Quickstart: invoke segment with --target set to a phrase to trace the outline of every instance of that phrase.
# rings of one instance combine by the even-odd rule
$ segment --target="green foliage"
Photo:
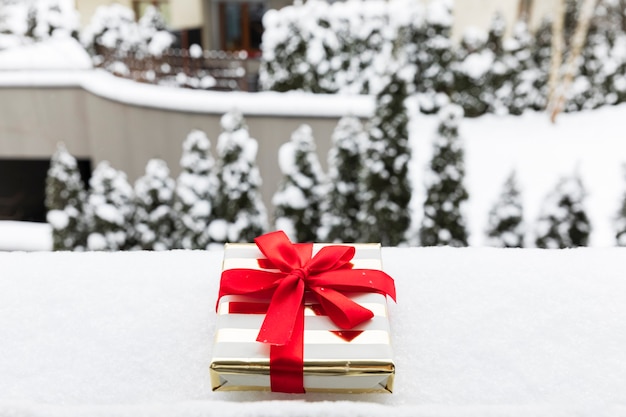
[[[46,196],[45,203],[47,210],[47,220],[52,225],[53,245],[53,250],[84,250],[87,243],[87,231],[88,225],[85,216],[85,204],[87,195],[78,168],[76,159],[71,156],[63,144],[59,144],[51,159],[46,181]]]
[[[332,147],[328,155],[328,184],[329,188],[325,194],[322,212],[322,228],[320,232],[319,240],[331,242],[361,242],[361,213],[363,188],[361,183],[363,156],[367,138],[361,122],[355,117],[343,117],[339,121],[332,135]]]
[[[375,114],[370,123],[369,132],[370,142],[366,151],[363,183],[365,189],[364,193],[362,241],[379,242],[386,246],[395,246],[406,242],[406,232],[410,223],[409,202],[411,198],[411,188],[408,177],[408,165],[411,155],[408,139],[408,118],[405,100],[407,96],[406,82],[394,71],[382,91],[377,95]]]
[[[290,141],[282,145],[279,151],[279,164],[283,177],[278,190],[272,198],[275,209],[276,228],[283,230],[296,242],[312,242],[317,240],[318,230],[321,225],[321,205],[325,193],[323,173],[316,152],[316,148],[311,129],[309,125],[301,125],[292,135]]]
[[[497,201],[489,212],[489,219],[487,231],[488,244],[492,246],[503,247],[522,248],[524,244],[523,209],[521,196],[514,171],[505,182],[503,189]]]
[[[463,113],[461,108],[456,105],[449,105],[439,112],[440,121],[435,141],[434,150],[430,165],[430,171],[426,180],[427,192],[426,200],[424,204],[424,218],[419,232],[420,244],[424,246],[439,246],[443,245],[456,246],[468,246],[468,234],[466,228],[466,223],[462,211],[462,205],[468,198],[468,194],[463,184],[465,172],[464,163],[464,153],[458,131],[458,125]]]
[[[580,177],[576,174],[570,177],[562,178],[553,191],[546,198],[543,205],[537,226],[535,243],[537,247],[550,249],[578,247],[588,245],[591,229],[591,225],[584,207],[584,201],[586,193]]]

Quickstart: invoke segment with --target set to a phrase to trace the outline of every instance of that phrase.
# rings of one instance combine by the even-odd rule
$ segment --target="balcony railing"
[[[118,76],[145,83],[176,86],[187,88],[226,91],[247,91],[251,89],[248,80],[247,60],[248,56],[245,51],[239,51],[233,52],[208,50],[193,54],[187,49],[172,48],[166,50],[158,56],[154,56],[141,51],[105,48],[100,46],[94,60],[97,67],[103,68]]]

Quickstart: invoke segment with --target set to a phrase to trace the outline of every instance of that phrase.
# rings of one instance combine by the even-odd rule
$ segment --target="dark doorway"
[[[46,176],[50,165],[50,159],[0,159],[0,220],[10,220],[42,222],[46,222],[45,193]],[[91,175],[91,161],[87,159],[77,159],[78,165],[83,180],[86,185]]]

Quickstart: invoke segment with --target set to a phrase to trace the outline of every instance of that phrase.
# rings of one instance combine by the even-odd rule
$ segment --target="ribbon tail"
[[[298,311],[303,303],[304,291],[304,282],[296,276],[292,275],[287,275],[276,288],[257,338],[258,342],[274,345],[284,345],[288,343],[293,334]]]
[[[272,345],[270,348],[270,379],[271,389],[273,392],[296,393],[304,393],[304,330],[304,305],[301,303],[297,313],[292,336],[290,341],[284,345]]]

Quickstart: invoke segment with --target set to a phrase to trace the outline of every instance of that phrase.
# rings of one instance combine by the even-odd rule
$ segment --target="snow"
[[[52,249],[52,226],[48,224],[44,223],[9,221],[0,221],[0,251],[48,251]]]
[[[91,59],[82,46],[74,38],[63,36],[58,36],[45,41],[20,46],[6,49],[0,51],[0,70],[21,70],[83,70],[92,68]]]
[[[273,415],[322,416],[473,416],[557,416],[586,415],[623,416],[626,412],[626,345],[623,263],[626,249],[527,250],[426,248],[383,248],[384,269],[396,279],[399,304],[389,304],[397,372],[393,395],[284,394],[210,391],[208,368],[216,317],[214,310],[223,251],[195,251],[94,253],[0,253],[0,335],[0,415],[25,416],[266,416]]]

